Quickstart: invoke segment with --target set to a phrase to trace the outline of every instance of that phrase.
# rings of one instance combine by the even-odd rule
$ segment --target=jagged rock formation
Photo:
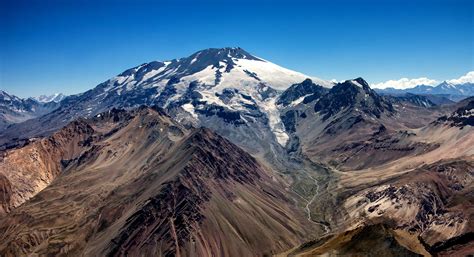
[[[430,151],[438,145],[421,142],[416,142],[412,140],[414,133],[409,131],[414,127],[421,127],[420,122],[414,126],[410,120],[403,116],[408,112],[413,113],[422,108],[411,105],[411,107],[392,105],[393,101],[379,95],[361,78],[338,83],[330,89],[319,89],[318,93],[308,95],[296,103],[282,107],[281,112],[281,118],[286,130],[291,137],[286,150],[293,154],[306,156],[316,162],[322,162],[340,169],[361,169],[366,167],[375,166],[409,155],[414,155]],[[430,116],[425,119],[430,120]]]
[[[372,90],[366,81],[361,78],[336,84],[329,92],[317,101],[314,107],[315,112],[319,112],[323,120],[325,120],[346,108],[354,109],[356,108],[365,114],[379,118],[383,112],[393,112],[394,110],[390,102],[387,101]]]
[[[321,96],[326,94],[330,90],[322,86],[316,84],[310,79],[305,79],[302,83],[294,84],[283,92],[278,98],[276,102],[277,105],[287,106],[290,105],[295,105],[302,102],[304,103],[308,103],[312,101],[320,98]]]

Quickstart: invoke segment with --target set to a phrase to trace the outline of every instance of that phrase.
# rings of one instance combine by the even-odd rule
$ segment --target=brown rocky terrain
[[[388,225],[377,223],[379,224],[368,224],[345,232],[337,235],[324,237],[313,241],[308,242],[280,256],[424,256],[429,256],[428,252],[424,250],[422,244],[414,237],[410,237],[402,230],[391,229]]]
[[[263,256],[283,251],[310,239],[320,232],[320,226],[307,220],[303,210],[296,207],[295,196],[281,178],[270,172],[251,156],[225,139],[206,129],[186,130],[159,110],[143,107],[131,112],[115,110],[84,121],[90,129],[88,134],[87,147],[57,158],[64,165],[55,173],[56,177],[48,186],[18,207],[9,209],[9,213],[0,219],[0,230],[5,232],[0,235],[0,252],[2,256],[41,255],[68,256],[138,256],[147,255],[170,256]],[[10,155],[32,146],[37,142],[19,149],[10,150]],[[2,179],[2,192],[9,192],[8,185]]]
[[[474,128],[463,121],[469,121],[470,108],[461,106],[452,114],[420,128],[411,129],[410,141],[437,146],[419,153],[400,156],[393,160],[384,161],[380,164],[353,170],[333,170],[336,177],[319,196],[320,201],[313,203],[311,209],[315,211],[315,218],[326,220],[331,228],[330,235],[308,242],[281,255],[286,256],[317,256],[321,255],[336,256],[379,256],[383,255],[394,256],[410,256],[414,255],[435,256],[466,256],[473,253],[473,239],[474,229],[472,223],[473,212],[474,164]],[[367,239],[381,231],[386,231],[380,237],[388,239],[381,242],[377,238]],[[371,145],[367,141],[361,152]],[[378,228],[374,232],[373,226],[383,226]],[[467,100],[464,106],[470,106]]]
[[[0,200],[0,215],[21,204],[46,187],[61,172],[63,164],[62,161],[75,158],[84,150],[88,148],[87,141],[92,137],[94,130],[85,121],[79,120],[70,124],[50,137],[34,141],[22,148],[3,152],[0,161],[0,178],[3,196]]]
[[[307,157],[314,162],[319,162],[340,170],[358,170],[376,166],[408,156],[420,155],[438,148],[439,144],[432,142],[424,142],[416,139],[418,130],[442,116],[450,114],[458,105],[432,107],[428,108],[414,105],[409,102],[393,102],[376,94],[363,79],[359,78],[354,80],[349,80],[338,84],[322,95],[309,95],[296,105],[282,106],[282,119],[287,130],[291,133],[290,137],[289,150]]]
[[[329,256],[420,256],[464,256],[472,253],[474,228],[472,218],[474,209],[472,200],[474,173],[474,158],[467,158],[446,160],[423,166],[412,171],[396,177],[376,183],[376,185],[360,191],[356,188],[349,189],[344,193],[351,195],[343,198],[343,208],[338,211],[343,213],[344,220],[337,221],[338,226],[333,226],[333,234],[306,243],[281,255],[284,256],[317,256],[325,254]]]

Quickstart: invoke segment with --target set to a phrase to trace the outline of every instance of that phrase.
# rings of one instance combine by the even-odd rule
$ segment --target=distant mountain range
[[[384,94],[399,95],[407,93],[423,95],[434,95],[443,96],[453,101],[459,101],[470,96],[474,96],[474,83],[455,84],[451,82],[445,81],[436,86],[419,85],[415,87],[406,89],[384,88],[386,89],[374,89],[379,93]]]
[[[65,96],[61,94],[57,94],[53,96],[48,97],[42,96],[38,98],[28,98],[24,99],[7,93],[7,92],[0,90],[0,130],[5,128],[11,124],[18,123],[37,117],[41,116],[59,107],[59,103]]]
[[[58,103],[64,99],[67,96],[61,93],[54,93],[56,94],[48,95],[42,95],[35,97],[31,97],[34,99],[39,102],[43,103],[54,102]]]

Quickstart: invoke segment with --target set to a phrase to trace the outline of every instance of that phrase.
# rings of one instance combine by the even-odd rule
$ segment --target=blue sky
[[[2,0],[0,11],[0,88],[23,97],[47,93],[62,92],[69,94],[82,92],[133,66],[153,60],[164,60],[188,56],[194,52],[209,47],[239,46],[252,53],[282,66],[325,79],[341,80],[361,76],[373,84],[392,79],[426,77],[437,80],[456,78],[474,69],[474,1],[451,0],[441,1],[328,1],[124,1],[13,0]]]

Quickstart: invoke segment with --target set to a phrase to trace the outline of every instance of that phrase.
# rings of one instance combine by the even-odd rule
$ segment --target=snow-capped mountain
[[[42,103],[37,101],[30,98],[27,99],[23,99],[11,94],[8,94],[7,92],[0,90],[0,131],[10,124],[17,123],[43,115],[57,108],[59,104],[55,102],[47,103]]]
[[[0,102],[3,104],[12,104],[21,102],[21,98],[18,97],[14,95],[9,94],[6,92],[2,90],[0,90]]]
[[[421,86],[418,86],[412,89],[406,90],[412,93],[425,94],[446,94],[451,95],[470,96],[474,95],[474,83],[471,83],[455,84],[451,82],[445,81],[436,86],[437,87],[429,87],[429,88]]]
[[[108,90],[115,90],[119,95],[122,91],[131,90],[138,87],[163,87],[169,84],[174,84],[178,91],[190,83],[195,82],[208,87],[214,87],[217,91],[222,88],[230,88],[245,89],[249,87],[254,87],[260,84],[264,84],[278,90],[284,90],[294,83],[300,82],[309,77],[309,76],[287,69],[252,55],[240,48],[212,48],[196,52],[189,57],[162,62],[156,61],[144,64],[126,71],[109,81],[109,85]],[[315,82],[330,87],[331,83],[318,79],[312,78]]]
[[[386,89],[374,89],[379,93],[386,94],[399,95],[407,93],[425,95],[443,95],[447,97],[451,100],[458,101],[465,98],[470,96],[474,96],[474,83],[467,82],[460,84],[456,84],[455,81],[445,81],[436,86],[420,85],[415,87],[406,89],[384,88]]]
[[[164,108],[173,107],[181,107],[194,118],[197,119],[199,114],[208,115],[214,112],[233,122],[244,123],[254,118],[256,111],[262,112],[269,118],[271,127],[281,144],[286,143],[286,136],[280,133],[282,127],[276,107],[275,100],[280,91],[286,89],[291,85],[302,81],[310,77],[301,73],[287,69],[255,56],[240,48],[212,48],[197,52],[188,57],[164,62],[157,61],[140,65],[124,72],[101,85],[102,92],[98,95],[97,100],[107,101],[111,98],[133,98],[132,102],[137,100],[136,104],[156,104]],[[331,87],[332,83],[316,78],[311,78],[315,83],[327,87]],[[238,116],[233,112],[237,112],[248,117],[235,118]]]
[[[240,141],[254,142],[256,137],[272,137],[261,140],[269,142],[277,140],[281,145],[285,145],[288,139],[281,121],[276,101],[278,96],[286,89],[292,85],[303,81],[309,78],[315,83],[324,87],[332,87],[333,83],[299,73],[282,67],[261,58],[254,56],[240,48],[212,48],[196,52],[188,57],[161,62],[157,61],[143,64],[127,70],[116,76],[81,94],[67,97],[61,101],[61,108],[41,119],[33,126],[57,128],[78,117],[90,117],[113,108],[131,108],[143,105],[156,105],[165,109],[178,120],[184,124],[199,126],[212,124],[217,131],[234,135],[231,131],[223,132],[228,129],[228,124],[250,128],[253,132],[249,132],[245,135],[253,135],[248,138],[241,138]],[[268,130],[270,134],[261,135]]]
[[[61,93],[54,93],[56,94],[48,95],[42,95],[34,97],[31,97],[35,100],[39,102],[44,103],[54,102],[58,103],[64,99],[67,96]]]

